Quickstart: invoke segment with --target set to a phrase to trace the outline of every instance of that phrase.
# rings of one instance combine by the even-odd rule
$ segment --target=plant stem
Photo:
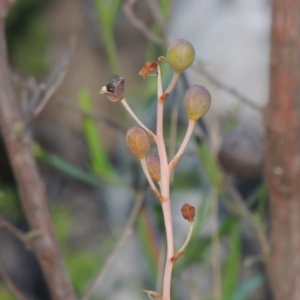
[[[183,245],[182,246],[177,252],[183,252],[188,244],[191,238],[193,230],[194,224],[194,222],[191,222],[190,225],[188,235]]]
[[[167,247],[167,253],[166,262],[163,281],[163,300],[170,300],[171,279],[171,275],[173,266],[173,262],[171,260],[174,255],[173,229],[172,224],[172,219],[170,203],[170,173],[168,164],[168,160],[164,141],[163,126],[163,115],[164,101],[159,101],[163,93],[162,87],[161,72],[159,65],[158,68],[158,83],[157,90],[158,94],[157,115],[157,146],[160,159],[161,175],[160,188],[161,186],[161,193],[165,200],[162,204],[162,208],[164,217],[166,231]]]
[[[189,118],[188,128],[184,139],[178,151],[172,160],[169,165],[170,171],[172,171],[179,160],[184,153],[186,147],[193,131],[194,127],[196,123],[197,122]]]
[[[172,91],[176,84],[179,78],[181,73],[176,72],[174,71],[172,79],[167,89],[166,89],[165,93],[169,94]]]
[[[141,158],[143,159],[140,159],[141,165],[145,175],[152,189],[153,190],[157,191],[158,193],[158,191],[150,175],[147,165],[145,158]]]
[[[147,131],[147,132],[156,143],[157,136],[156,138],[155,134],[144,125],[132,110],[128,104],[125,98],[122,98],[120,102],[122,103],[125,108],[132,117],[141,127]]]
[[[6,149],[9,156],[10,162],[14,175],[23,209],[31,231],[43,233],[31,239],[30,245],[42,269],[52,300],[74,300],[76,297],[67,272],[64,263],[54,232],[51,218],[49,210],[45,187],[32,153],[32,140],[21,112],[19,102],[16,98],[11,80],[11,72],[8,62],[8,55],[6,46],[5,27],[5,13],[9,6],[11,1],[0,1],[0,122],[1,132]]]

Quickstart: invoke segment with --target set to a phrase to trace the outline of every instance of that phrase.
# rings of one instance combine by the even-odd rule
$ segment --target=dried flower
[[[100,91],[100,94],[105,94],[108,98],[110,100],[114,102],[116,102],[121,100],[124,98],[125,86],[125,78],[117,75],[113,75],[110,79],[109,83],[105,86],[102,87]]]
[[[195,207],[192,206],[186,203],[182,206],[181,211],[182,215],[184,219],[189,220],[187,221],[192,222],[194,221],[195,213]]]
[[[142,76],[145,79],[148,75],[156,70],[158,65],[159,65],[166,60],[165,59],[162,55],[161,58],[160,56],[156,62],[146,62],[142,68],[139,72],[138,74]]]

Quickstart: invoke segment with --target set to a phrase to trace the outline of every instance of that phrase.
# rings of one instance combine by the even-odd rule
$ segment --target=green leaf
[[[35,158],[39,161],[41,162],[45,162],[52,166],[56,169],[69,176],[86,183],[93,186],[99,187],[104,186],[104,185],[100,178],[68,162],[62,158],[58,156],[51,154],[48,153],[44,150],[37,144],[35,143],[33,146],[33,150]]]
[[[235,290],[238,282],[238,278],[240,266],[241,248],[241,241],[240,230],[238,224],[232,229],[230,235],[230,252],[226,262],[223,274],[222,291],[222,299],[227,300],[232,298],[233,293]]]
[[[199,143],[199,151],[201,159],[201,160],[209,178],[212,183],[218,191],[222,191],[223,181],[222,175],[216,163],[212,153],[211,152],[211,151],[205,142],[201,142],[203,143]]]
[[[265,282],[265,278],[263,276],[259,275],[256,275],[249,278],[248,278],[242,282],[235,291],[232,297],[232,300],[245,300],[249,299],[250,295],[259,287]]]
[[[116,19],[120,10],[122,0],[105,1],[103,0],[95,0],[95,4],[98,17],[99,25],[101,32],[108,61],[111,70],[114,74],[118,74],[120,69],[119,65],[117,49],[114,36],[114,26],[116,22]]]
[[[92,118],[84,115],[83,120],[83,129],[85,138],[88,148],[90,156],[91,164],[91,170],[96,174],[107,179],[115,177],[111,164],[108,158],[99,134],[97,122]],[[89,90],[84,88],[79,91],[78,97],[79,105],[82,110],[87,113],[93,112],[93,108],[91,96]]]
[[[145,255],[146,258],[148,263],[150,274],[151,274],[154,281],[158,271],[158,258],[157,247],[156,242],[154,238],[154,228],[151,227],[151,221],[149,220],[149,216],[147,216],[147,212],[144,208],[139,215],[137,219],[137,228],[141,244],[142,244]]]
[[[18,197],[17,191],[14,187],[7,185],[3,186],[0,186],[0,207],[1,215],[2,215],[10,220],[14,221],[18,221],[22,215],[22,209],[21,204]]]

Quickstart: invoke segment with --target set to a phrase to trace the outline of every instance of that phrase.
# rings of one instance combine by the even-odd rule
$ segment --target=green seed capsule
[[[151,177],[154,181],[159,182],[161,174],[160,173],[160,161],[158,152],[154,152],[147,156],[146,163]]]
[[[145,158],[150,147],[150,143],[147,132],[142,128],[140,127],[133,127],[127,131],[126,138],[126,143],[131,153],[140,159]]]
[[[194,62],[195,56],[195,52],[194,48],[188,41],[181,39],[175,41],[168,47],[167,54],[167,60],[169,64],[173,69],[175,71],[179,73],[183,72],[186,69]]]
[[[211,96],[207,89],[205,87],[197,85],[192,85],[186,92],[184,99],[184,105],[188,115],[189,119],[195,120],[196,121],[200,118],[209,110],[211,102]]]

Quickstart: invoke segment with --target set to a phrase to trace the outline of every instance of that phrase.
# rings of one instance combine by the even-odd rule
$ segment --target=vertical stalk
[[[287,299],[292,300],[299,300],[300,290],[300,221],[300,187],[299,183],[300,175],[300,135],[300,70],[299,66],[300,58],[300,0],[294,0],[286,1],[282,0],[273,0],[273,19],[271,31],[270,86],[270,99],[266,111],[266,151],[265,174],[268,191],[271,222],[270,231],[272,247],[268,260],[268,275],[275,300]]]
[[[4,31],[5,23],[6,10],[13,1],[1,1],[0,2],[0,123],[1,131],[9,157],[11,165],[17,185],[24,212],[31,231],[39,233],[29,241],[33,251],[36,256],[45,277],[49,291],[53,300],[72,300],[76,299],[66,268],[55,237],[51,218],[48,206],[45,188],[40,175],[35,161],[32,154],[32,143],[23,117],[20,110],[19,104],[16,99],[11,81],[11,71],[8,64],[8,55],[6,45],[6,40]]]
[[[160,184],[161,188],[161,194],[165,200],[162,204],[162,208],[164,217],[166,231],[167,247],[167,253],[165,269],[164,273],[163,286],[163,300],[170,300],[171,279],[171,275],[173,266],[173,262],[171,260],[174,255],[173,229],[172,224],[172,219],[170,203],[170,175],[167,156],[166,149],[164,141],[163,126],[163,115],[164,101],[160,99],[163,94],[161,76],[161,71],[158,65],[158,81],[157,90],[158,94],[157,115],[157,146],[160,159],[161,169],[161,180]]]

